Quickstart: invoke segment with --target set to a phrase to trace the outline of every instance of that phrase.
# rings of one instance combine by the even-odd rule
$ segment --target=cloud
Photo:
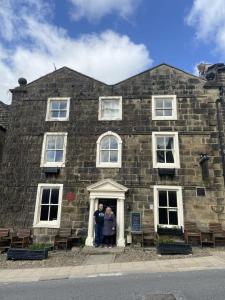
[[[0,100],[10,102],[6,99],[8,89],[18,85],[17,81],[19,77],[25,77],[29,82],[54,70],[53,62],[58,69],[63,66],[67,66],[95,78],[110,84],[117,82],[142,71],[151,66],[152,62],[148,50],[144,44],[135,44],[129,37],[110,30],[104,31],[98,34],[85,34],[75,38],[70,37],[67,31],[49,22],[47,16],[45,18],[40,6],[32,6],[23,10],[18,21],[13,18],[14,12],[9,9],[7,13],[13,21],[9,23],[5,22],[0,22],[0,30],[6,27],[11,35],[7,36],[1,33],[2,43],[0,39]],[[23,29],[23,35],[15,33],[19,23]],[[39,0],[39,4],[43,1]],[[28,12],[32,9],[32,13]]]
[[[219,50],[223,58],[225,58],[225,5],[224,0],[213,0],[215,1],[207,0],[194,0],[191,10],[187,17],[187,22],[190,26],[194,27],[196,31],[196,35],[198,39],[207,43],[211,43],[216,46],[217,50]]]
[[[96,22],[97,21],[106,15],[108,15],[114,13],[118,14],[121,18],[126,18],[133,14],[141,0],[70,0],[73,6],[73,10],[71,12],[71,16],[76,20],[83,18]]]

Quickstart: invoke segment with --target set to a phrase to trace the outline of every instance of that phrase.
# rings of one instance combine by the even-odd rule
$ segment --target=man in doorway
[[[100,203],[98,207],[98,211],[97,209],[94,214],[95,222],[95,247],[97,247],[102,246],[103,242],[103,235],[104,217],[103,204]]]

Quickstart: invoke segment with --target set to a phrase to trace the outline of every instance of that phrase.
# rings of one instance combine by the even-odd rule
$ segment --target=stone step
[[[105,254],[114,254],[123,253],[125,248],[121,247],[105,248],[98,247],[98,248],[93,247],[89,246],[85,246],[82,250],[82,253],[87,254],[94,254],[98,255]]]

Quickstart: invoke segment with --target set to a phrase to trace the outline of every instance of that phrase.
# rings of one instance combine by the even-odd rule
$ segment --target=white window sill
[[[55,167],[60,168],[64,168],[65,167],[65,163],[59,163],[61,164],[58,163],[56,164],[41,164],[40,167],[45,168],[45,167],[48,168],[52,168],[50,167],[55,168],[57,168]]]
[[[153,166],[153,168],[164,169],[180,169],[180,165],[170,164],[157,164]]]
[[[46,223],[41,223],[35,224],[34,223],[33,228],[56,228],[56,229],[60,228],[60,224],[52,224],[49,222],[44,222]]]
[[[102,118],[98,120],[100,121],[119,121],[123,119],[119,117],[117,118]]]
[[[153,117],[152,118],[153,121],[157,121],[172,120],[177,120],[177,117],[175,116],[159,117],[160,116],[155,117],[157,116]]]
[[[46,122],[51,121],[69,121],[69,118],[50,118],[52,119],[47,119],[45,120]]]
[[[121,164],[99,164],[95,166],[98,168],[121,168]]]

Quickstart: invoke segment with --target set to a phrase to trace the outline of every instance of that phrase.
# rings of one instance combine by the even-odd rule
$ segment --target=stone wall
[[[64,188],[61,227],[72,226],[74,231],[81,230],[85,233],[88,223],[88,207],[89,197],[86,187],[104,178],[111,178],[129,189],[125,201],[133,210],[143,212],[144,222],[154,224],[153,210],[149,209],[153,201],[153,185],[178,185],[183,187],[184,221],[196,221],[199,226],[203,228],[211,221],[218,221],[218,215],[212,211],[211,206],[220,203],[224,203],[224,193],[223,176],[218,137],[216,117],[216,101],[218,93],[217,88],[208,90],[204,89],[205,81],[167,65],[162,65],[113,86],[109,86],[73,71],[67,68],[63,68],[44,77],[24,87],[17,88],[13,92],[13,99],[10,117],[12,121],[9,125],[1,172],[1,178],[0,225],[8,225],[16,227],[25,226],[32,226],[36,199],[37,187],[38,183],[64,183]],[[151,134],[156,131],[177,131],[179,135],[179,143],[181,168],[176,170],[174,178],[161,178],[152,164],[152,141]],[[49,131],[56,132],[68,132],[66,167],[61,170],[58,176],[53,175],[46,177],[40,166],[41,152],[44,133]],[[122,167],[118,169],[106,169],[96,168],[96,142],[99,136],[108,130],[118,133],[123,141],[122,160]],[[152,121],[151,108],[151,95],[176,94],[178,106],[178,121]],[[111,96],[118,95],[123,96],[123,121],[98,121],[98,96]],[[71,97],[69,122],[46,122],[45,117],[48,97]],[[209,157],[209,176],[208,180],[203,180],[199,163],[200,153],[207,153]],[[35,233],[39,236],[39,240],[46,241],[47,236],[54,236],[55,231],[50,229],[36,229]],[[196,197],[196,187],[206,187],[206,197]],[[75,192],[76,200],[69,204],[65,198],[66,192]],[[125,209],[126,229],[129,225],[130,210]]]

